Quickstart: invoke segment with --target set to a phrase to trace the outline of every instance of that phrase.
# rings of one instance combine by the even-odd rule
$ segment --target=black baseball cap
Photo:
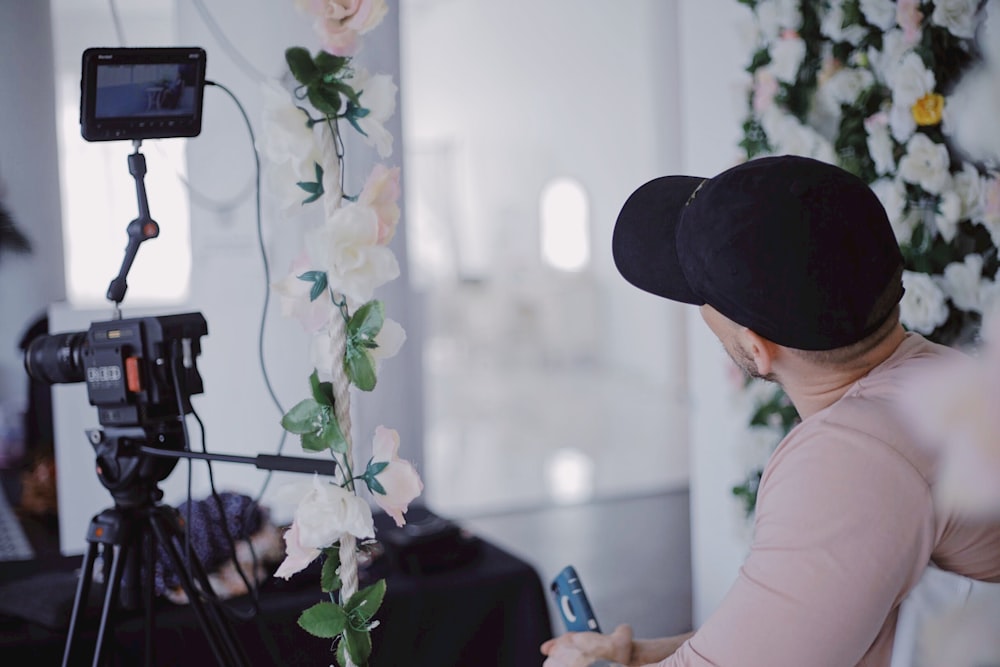
[[[640,289],[671,300],[697,305],[708,304],[731,320],[782,346],[806,350],[827,350],[850,345],[873,333],[885,320],[904,293],[898,277],[904,261],[883,205],[864,181],[839,167],[814,159],[797,156],[772,156],[747,161],[710,178],[665,175],[640,186],[625,203],[615,225],[612,245],[615,264],[624,278]],[[895,299],[882,297],[893,280],[897,285]]]

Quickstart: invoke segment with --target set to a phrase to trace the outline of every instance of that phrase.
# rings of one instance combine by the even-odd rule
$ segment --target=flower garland
[[[377,164],[356,196],[344,192],[344,150],[340,122],[345,121],[384,159],[392,154],[392,137],[383,124],[394,114],[397,88],[390,77],[353,67],[352,58],[361,47],[361,36],[376,27],[387,14],[386,0],[297,0],[298,8],[311,15],[324,47],[314,55],[302,47],[289,48],[285,54],[289,70],[297,84],[291,92],[274,80],[265,87],[264,133],[259,148],[269,164],[269,186],[285,214],[293,214],[318,200],[323,206],[322,221],[305,229],[305,247],[284,279],[273,285],[286,316],[296,317],[311,335],[314,370],[310,378],[311,395],[291,408],[280,421],[285,430],[299,436],[303,450],[328,453],[337,464],[338,475],[331,479],[315,478],[301,486],[293,521],[285,534],[286,556],[274,575],[287,579],[321,557],[320,588],[330,598],[303,611],[298,624],[312,635],[335,640],[337,662],[344,667],[367,664],[372,651],[370,632],[387,587],[382,579],[358,591],[358,557],[375,534],[371,505],[358,494],[362,482],[375,502],[402,527],[407,507],[423,489],[414,465],[398,457],[400,443],[397,431],[378,425],[372,444],[372,456],[360,474],[355,473],[351,430],[350,385],[367,392],[375,388],[380,361],[396,354],[406,337],[401,325],[386,317],[383,303],[373,298],[375,289],[399,276],[399,265],[389,245],[399,221],[399,169]]]
[[[984,313],[1000,306],[997,247],[1000,243],[1000,154],[992,155],[956,140],[978,134],[969,128],[976,112],[969,89],[972,84],[998,86],[994,78],[974,75],[984,64],[980,40],[987,13],[985,0],[832,0],[825,2],[790,0],[737,0],[752,9],[753,52],[747,70],[751,79],[741,145],[748,159],[771,154],[800,154],[839,165],[867,181],[886,209],[904,256],[904,296],[900,306],[903,326],[942,344],[967,346],[976,340]],[[799,419],[788,397],[778,388],[756,396],[749,426],[770,431],[776,444]],[[744,482],[732,490],[750,514],[754,507],[762,466],[751,471]],[[977,126],[980,136],[996,135],[995,117]]]

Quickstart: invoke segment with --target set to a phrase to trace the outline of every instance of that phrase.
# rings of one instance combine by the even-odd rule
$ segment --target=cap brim
[[[672,300],[701,306],[706,302],[694,292],[682,271],[677,252],[676,232],[683,210],[692,194],[707,179],[688,176],[665,176],[650,181],[637,189],[626,201],[617,219],[613,233],[612,248],[615,265],[622,276],[631,284],[647,292]]]

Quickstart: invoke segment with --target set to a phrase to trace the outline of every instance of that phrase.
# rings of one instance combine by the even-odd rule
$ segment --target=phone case
[[[574,567],[570,565],[565,567],[552,581],[551,589],[556,605],[568,631],[587,631],[600,632],[599,624],[585,593],[579,577]]]

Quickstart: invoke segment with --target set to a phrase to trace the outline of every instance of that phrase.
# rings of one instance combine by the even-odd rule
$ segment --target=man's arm
[[[541,652],[548,657],[543,667],[586,667],[599,660],[604,660],[630,667],[644,665],[661,661],[673,654],[693,633],[687,633],[670,637],[634,640],[630,626],[621,624],[609,635],[590,632],[571,632],[545,642],[541,647]]]
[[[929,559],[934,539],[933,503],[927,483],[910,463],[883,442],[841,427],[815,429],[795,442],[796,448],[776,451],[762,480],[752,549],[731,590],[693,638],[662,663],[662,667],[700,667],[710,665],[749,667],[790,667],[857,664],[866,655],[885,657],[891,650],[893,624],[887,622],[899,600],[919,577]]]

